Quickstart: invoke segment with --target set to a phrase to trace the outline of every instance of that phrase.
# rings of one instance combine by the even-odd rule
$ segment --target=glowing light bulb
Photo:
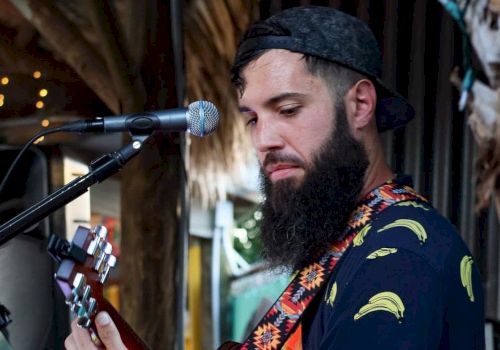
[[[43,119],[41,122],[42,127],[48,127],[50,125],[50,121],[47,119]]]
[[[41,109],[45,106],[44,105],[43,101],[37,101],[35,105],[37,109]]]
[[[2,77],[0,81],[1,84],[3,85],[7,85],[9,82],[9,78],[7,77]]]
[[[41,89],[39,92],[39,96],[42,97],[43,97],[47,96],[48,92],[48,90],[46,89]]]
[[[35,79],[39,79],[42,75],[43,74],[39,71],[34,71],[33,74],[33,78]]]

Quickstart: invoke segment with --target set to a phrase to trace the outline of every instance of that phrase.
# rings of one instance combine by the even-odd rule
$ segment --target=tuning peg
[[[93,231],[96,235],[98,237],[104,240],[107,238],[108,231],[106,227],[102,225],[96,225],[93,230]]]
[[[91,287],[88,285],[86,285],[82,294],[80,301],[81,304],[86,306],[88,302],[89,298],[91,294]]]
[[[117,258],[113,255],[109,255],[107,262],[108,265],[112,268],[116,266]]]
[[[48,242],[47,249],[49,254],[55,261],[60,262],[66,257],[70,246],[70,243],[66,240],[54,234],[51,234]]]

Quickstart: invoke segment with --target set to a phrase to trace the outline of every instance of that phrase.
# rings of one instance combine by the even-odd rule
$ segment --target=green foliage
[[[262,214],[259,208],[255,208],[236,218],[234,234],[233,235],[233,245],[235,249],[248,263],[252,264],[258,262],[262,259],[262,244],[260,234],[260,227],[259,223],[262,218]]]

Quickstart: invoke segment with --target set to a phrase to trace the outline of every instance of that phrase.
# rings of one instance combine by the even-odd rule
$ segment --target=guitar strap
[[[327,282],[341,256],[349,246],[356,234],[362,230],[371,220],[373,216],[381,212],[388,207],[398,202],[409,201],[428,202],[410,187],[398,179],[387,182],[370,192],[358,205],[351,215],[346,228],[345,239],[332,245],[330,250],[322,256],[317,261],[313,261],[296,273],[288,286],[258,324],[242,345],[229,342],[222,345],[219,349],[266,350],[281,349],[289,337],[297,328],[304,312]]]

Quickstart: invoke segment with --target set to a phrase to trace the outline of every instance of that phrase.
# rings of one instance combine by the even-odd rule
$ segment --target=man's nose
[[[282,149],[285,144],[281,134],[277,126],[271,122],[262,122],[257,125],[254,131],[252,139],[253,139],[254,146],[258,152],[265,152]]]

